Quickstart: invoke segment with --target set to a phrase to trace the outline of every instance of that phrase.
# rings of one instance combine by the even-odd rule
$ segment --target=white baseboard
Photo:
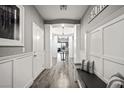
[[[107,84],[108,82],[101,74],[96,71],[94,71],[95,76],[96,75],[103,81]]]
[[[82,87],[80,80],[77,80],[77,81],[79,88],[83,88]]]
[[[33,75],[33,82],[40,74],[41,73],[45,70],[45,68],[41,68],[40,72],[34,77]]]

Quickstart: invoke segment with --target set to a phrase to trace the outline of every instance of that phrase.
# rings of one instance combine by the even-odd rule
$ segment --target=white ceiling
[[[67,5],[67,10],[63,11],[60,10],[60,6],[58,5],[37,5],[35,6],[36,8],[44,19],[44,20],[48,20],[63,19],[69,19],[76,20],[80,20],[85,12],[88,6],[89,5]]]

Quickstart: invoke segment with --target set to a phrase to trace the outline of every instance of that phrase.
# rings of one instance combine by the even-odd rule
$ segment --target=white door
[[[33,75],[34,79],[43,71],[44,67],[44,32],[43,31],[37,24],[33,23],[33,51],[34,55],[33,60]]]

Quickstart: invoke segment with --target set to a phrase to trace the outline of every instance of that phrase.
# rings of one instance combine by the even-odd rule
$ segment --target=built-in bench
[[[91,88],[105,88],[106,87],[106,83],[105,83],[98,77],[94,74],[91,74],[87,72],[80,69],[77,69],[78,74],[80,83],[81,83],[82,87]],[[84,86],[84,84],[85,84],[85,85]]]

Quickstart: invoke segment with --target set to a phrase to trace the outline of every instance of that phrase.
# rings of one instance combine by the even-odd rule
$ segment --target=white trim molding
[[[88,31],[89,37],[87,41],[89,41],[88,46],[89,47],[88,54],[90,60],[94,60],[95,62],[95,59],[97,63],[95,63],[96,67],[95,65],[96,71],[95,69],[95,74],[100,78],[106,83],[107,83],[110,77],[114,74],[118,72],[122,74],[123,76],[124,74],[124,68],[123,70],[124,64],[124,60],[123,55],[124,57],[123,48],[124,45],[123,40],[123,30],[124,26],[123,28],[124,20],[124,14],[121,15],[114,19],[99,27],[89,32]],[[95,34],[95,39],[90,37]],[[99,69],[99,63],[102,68],[103,69]],[[96,34],[94,33],[99,33],[100,30],[101,32],[101,34]],[[93,49],[91,51],[90,46],[92,47],[93,45]],[[92,40],[90,39],[94,39],[94,42],[91,43]],[[117,37],[114,36],[118,35],[117,36]],[[98,50],[100,51],[95,51]],[[114,38],[114,42],[113,40]],[[113,67],[113,71],[112,69]],[[117,31],[119,32],[116,32]],[[119,42],[121,43],[118,43]],[[99,45],[96,45],[97,44]],[[97,52],[99,53],[96,53]],[[99,62],[100,61],[102,62]],[[99,71],[100,70],[102,71]]]
[[[4,61],[16,60],[17,59],[27,56],[33,56],[33,52],[29,52],[27,53],[23,53],[14,55],[8,56],[0,57],[0,63],[4,63]]]
[[[108,82],[108,80],[104,78],[103,77],[101,74],[96,71],[93,72],[103,81],[107,84]]]
[[[33,77],[32,72],[33,68],[32,70],[33,66],[32,66],[33,64],[33,52],[31,52],[27,53],[19,54],[15,55],[3,57],[0,57],[0,67],[2,67],[0,73],[1,74],[5,75],[3,74],[7,75],[3,77],[5,78],[2,77],[4,76],[0,76],[0,87],[8,87],[12,88],[16,87],[21,88],[26,88],[31,86],[33,82]],[[6,77],[7,76],[9,77]],[[7,82],[8,81],[10,82]],[[2,83],[3,82],[5,83]]]

